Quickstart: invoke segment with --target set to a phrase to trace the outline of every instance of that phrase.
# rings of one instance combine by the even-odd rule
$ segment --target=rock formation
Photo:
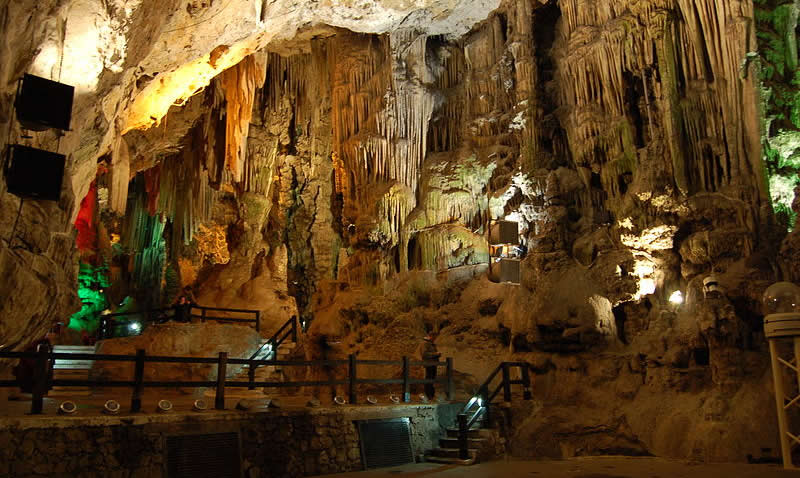
[[[80,308],[75,291],[79,261],[108,266],[110,304],[132,295],[141,308],[170,303],[181,286],[193,285],[201,305],[261,309],[265,331],[278,327],[292,315],[341,337],[342,348],[372,359],[410,354],[425,331],[440,332],[440,350],[455,357],[462,389],[469,392],[501,359],[527,360],[536,372],[535,405],[517,409],[515,454],[562,456],[596,453],[631,453],[739,461],[778,445],[758,297],[774,280],[800,280],[798,231],[787,234],[799,210],[797,3],[768,0],[547,0],[376,2],[49,0],[0,3],[4,45],[0,61],[0,136],[68,154],[66,177],[58,203],[25,201],[15,227],[19,199],[0,188],[2,275],[0,345],[19,350]],[[71,132],[23,132],[14,120],[13,101],[17,78],[26,71],[77,86]],[[489,282],[487,226],[498,218],[516,221],[526,252],[519,286]],[[78,250],[74,225],[82,210],[93,238]],[[706,298],[701,281],[713,273],[726,293]],[[677,290],[687,299],[680,305],[667,300]]]

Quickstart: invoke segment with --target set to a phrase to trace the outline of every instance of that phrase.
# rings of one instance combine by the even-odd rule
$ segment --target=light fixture
[[[107,414],[115,414],[119,413],[121,407],[118,401],[112,399],[105,402],[104,404],[104,408],[103,412]]]
[[[74,402],[70,401],[63,401],[59,406],[58,413],[61,414],[67,414],[65,415],[74,414],[77,410],[77,406]]]
[[[720,295],[724,294],[724,290],[721,286],[717,277],[713,274],[712,274],[703,279],[703,289],[704,297],[712,297],[715,295]]]
[[[192,409],[197,412],[200,412],[205,411],[208,409],[208,405],[206,401],[202,399],[198,399],[193,402],[193,406]]]
[[[263,399],[245,399],[239,400],[235,408],[242,411],[255,411],[267,409],[273,406],[273,400],[269,398]],[[274,408],[278,408],[278,404],[274,404]]]
[[[390,394],[389,397],[390,401],[396,404],[400,402],[400,397],[394,394]]]
[[[681,291],[680,290],[676,290],[671,294],[669,298],[669,302],[675,305],[679,305],[683,303],[684,299]]]
[[[429,399],[428,398],[425,394],[420,394],[419,397],[420,402],[424,403],[428,403]]]
[[[366,399],[368,403],[373,404],[377,404],[378,401],[377,398],[371,395],[369,395]]]
[[[168,400],[163,399],[158,401],[157,406],[157,411],[161,413],[167,412],[171,411],[173,407],[172,403]]]
[[[477,397],[477,403],[479,407],[483,407],[483,399],[481,397]]]
[[[138,322],[134,321],[129,323],[128,326],[130,332],[137,333],[141,331],[141,324]]]
[[[334,399],[334,403],[338,405],[343,405],[347,404],[347,402],[345,398],[341,396],[336,396]]]
[[[762,300],[768,314],[795,314],[800,313],[800,287],[790,282],[778,282],[767,288],[763,295]]]

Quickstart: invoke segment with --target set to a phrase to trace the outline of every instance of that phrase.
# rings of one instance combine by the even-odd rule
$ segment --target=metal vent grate
[[[374,420],[359,421],[358,424],[362,456],[365,468],[377,468],[395,466],[414,462],[411,441],[409,418],[398,418],[396,419]]]
[[[167,464],[168,478],[241,478],[240,463],[239,438],[236,432],[230,433],[221,433],[171,436],[167,437]]]

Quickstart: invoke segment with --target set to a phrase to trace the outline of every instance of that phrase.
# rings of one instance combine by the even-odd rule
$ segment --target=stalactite
[[[115,143],[112,155],[111,174],[110,203],[110,209],[119,214],[125,214],[128,194],[128,186],[130,179],[130,162],[128,146],[123,136],[119,135]]]
[[[218,188],[223,181],[223,174],[225,167],[226,151],[222,148],[226,145],[225,136],[227,132],[227,124],[222,121],[225,117],[222,113],[225,102],[225,95],[221,80],[215,78],[206,90],[207,104],[206,112],[200,127],[194,129],[193,144],[204,145],[204,166],[208,173],[210,182]]]
[[[471,265],[485,263],[489,261],[488,248],[485,237],[474,233],[460,225],[443,225],[418,232],[415,236],[416,242],[419,248],[421,268],[427,270],[441,271],[450,268],[465,265]]]
[[[210,220],[213,205],[216,195],[214,190],[210,186],[206,172],[201,168],[201,157],[188,147],[180,154],[164,160],[159,179],[157,212],[171,220],[173,224],[173,232],[181,234],[177,236],[186,244],[190,242],[199,225]]]
[[[712,0],[666,0],[602,2],[565,0],[559,3],[564,25],[555,47],[559,98],[573,157],[578,165],[599,167],[618,160],[626,164],[625,169],[635,169],[636,149],[629,139],[633,127],[647,128],[651,139],[656,135],[654,124],[664,124],[666,145],[673,156],[675,180],[683,193],[688,193],[687,177],[692,188],[703,191],[717,191],[730,185],[733,177],[741,177],[741,170],[753,170],[753,154],[758,148],[751,121],[745,121],[747,109],[755,109],[754,99],[742,99],[747,87],[740,78],[740,69],[751,36],[752,2],[734,0],[727,2]],[[644,106],[627,104],[625,93],[635,86],[625,79],[627,73],[640,82],[644,93]],[[626,111],[631,107],[643,110],[642,116],[648,125],[633,125]],[[604,172],[604,183],[612,184],[613,171]],[[659,78],[646,72],[659,71]]]
[[[235,66],[223,72],[221,76],[223,87],[225,91],[227,123],[226,130],[226,142],[225,163],[228,170],[232,173],[234,181],[238,182],[241,180],[242,166],[246,153],[247,136],[252,113],[254,98],[257,88],[261,87],[265,81],[266,53],[260,52],[248,56]]]
[[[160,290],[166,257],[165,243],[163,237],[165,222],[161,214],[151,215],[148,210],[148,197],[145,184],[145,178],[143,174],[138,174],[131,183],[134,193],[128,204],[129,213],[125,217],[123,227],[122,243],[125,248],[133,252],[134,256],[132,279],[141,297],[145,299],[145,308],[159,305],[160,299]]]

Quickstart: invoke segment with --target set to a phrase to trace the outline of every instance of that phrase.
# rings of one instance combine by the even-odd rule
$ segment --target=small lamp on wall
[[[105,402],[103,412],[107,414],[118,414],[121,408],[120,403],[117,401],[112,399]]]
[[[68,415],[76,413],[77,409],[75,402],[69,401],[63,401],[59,406],[58,413],[64,415]]]
[[[164,399],[158,401],[157,408],[157,412],[164,413],[171,411],[173,407],[172,403],[168,400]]]

